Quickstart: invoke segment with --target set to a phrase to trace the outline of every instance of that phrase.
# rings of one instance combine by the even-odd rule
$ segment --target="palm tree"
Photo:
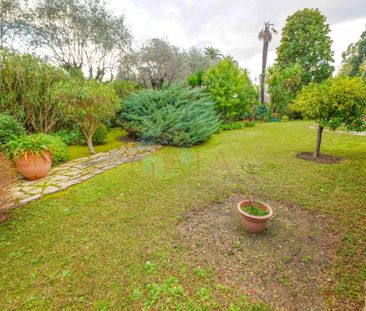
[[[229,55],[222,58],[225,59],[223,60],[227,59],[231,60],[236,66],[239,66],[239,64],[237,60],[235,60],[233,56]]]
[[[268,51],[268,46],[272,39],[272,33],[276,34],[277,30],[274,28],[274,24],[273,24],[268,21],[269,22],[265,22],[265,27],[259,32],[258,36],[259,40],[263,41],[262,63],[261,83],[261,102],[262,106],[264,104],[265,84],[265,76],[267,63]]]
[[[208,57],[213,60],[221,58],[223,56],[221,52],[217,49],[216,49],[213,47],[207,47],[205,48],[204,49],[204,54]]]

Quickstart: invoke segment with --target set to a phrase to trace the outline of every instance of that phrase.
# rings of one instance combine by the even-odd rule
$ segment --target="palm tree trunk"
[[[268,46],[269,44],[267,40],[264,40],[263,43],[262,61],[262,65],[261,82],[261,104],[264,105],[265,87],[265,82],[266,68],[268,52]]]

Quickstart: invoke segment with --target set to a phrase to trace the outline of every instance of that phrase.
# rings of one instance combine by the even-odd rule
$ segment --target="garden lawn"
[[[95,151],[96,153],[105,152],[118,148],[126,144],[126,140],[123,139],[127,137],[127,133],[119,128],[112,128],[109,132],[106,140],[104,144],[97,146],[95,146]],[[90,154],[87,145],[73,145],[69,147],[70,159],[73,160],[79,158],[90,156]]]
[[[0,309],[35,309],[39,310],[66,309],[118,310],[163,309],[204,310],[218,309],[245,310],[265,310],[270,307],[239,287],[224,282],[213,266],[197,266],[189,260],[188,250],[177,227],[191,211],[196,209],[209,210],[215,203],[224,201],[238,191],[238,182],[235,176],[239,166],[251,163],[257,167],[255,189],[253,194],[264,201],[277,202],[294,209],[304,208],[316,214],[324,213],[334,220],[334,229],[340,231],[334,261],[325,273],[328,281],[320,287],[331,310],[360,310],[363,303],[366,261],[365,250],[366,204],[366,138],[325,132],[322,149],[323,153],[345,158],[340,164],[318,164],[296,158],[296,153],[313,150],[316,131],[308,128],[313,122],[296,122],[260,124],[253,128],[225,132],[215,136],[206,144],[191,148],[165,147],[152,156],[139,162],[127,164],[97,176],[64,192],[49,196],[13,212],[10,220],[0,226]],[[243,182],[243,192],[248,195]],[[271,236],[271,226],[266,234]]]

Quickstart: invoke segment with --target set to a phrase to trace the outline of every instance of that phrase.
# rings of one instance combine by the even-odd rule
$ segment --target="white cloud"
[[[337,67],[341,64],[342,58],[342,52],[346,50],[349,45],[354,42],[358,41],[362,33],[365,29],[366,19],[357,19],[355,20],[349,21],[333,25],[331,25],[331,37],[333,40],[333,45],[335,64]]]
[[[281,30],[286,21],[286,17],[298,9],[306,7],[319,7],[322,13],[327,17],[331,27],[331,36],[334,42],[333,47],[335,54],[335,64],[337,68],[341,61],[341,54],[351,42],[356,41],[365,28],[366,20],[366,7],[363,0],[346,1],[342,0],[329,0],[325,1],[311,0],[284,0],[280,1],[266,0],[202,0],[198,1],[190,0],[109,0],[111,8],[117,13],[124,13],[137,43],[153,37],[166,38],[173,44],[182,48],[213,46],[220,49],[224,54],[231,55],[239,61],[240,65],[249,69],[253,78],[259,75],[261,68],[261,56],[262,46],[257,36],[265,21],[270,20],[275,23],[277,30]],[[268,65],[272,64],[275,58],[275,49],[280,43],[280,33],[274,39],[270,46]]]

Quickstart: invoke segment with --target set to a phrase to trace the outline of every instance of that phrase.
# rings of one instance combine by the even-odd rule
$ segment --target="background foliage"
[[[301,89],[302,85],[302,80],[303,70],[299,64],[295,64],[286,67],[282,69],[277,65],[274,66],[268,69],[268,76],[267,81],[268,87],[268,91],[270,95],[270,107],[272,112],[281,115],[285,115],[289,114],[291,106],[295,100],[297,92]]]
[[[4,51],[1,51],[0,56],[1,60],[0,81],[0,111],[5,111],[9,112],[22,124],[30,131],[47,133],[62,125],[65,121],[65,116],[57,103],[52,97],[50,91],[51,87],[56,83],[66,78],[65,73],[61,70],[47,64],[30,55],[21,55]]]
[[[226,58],[210,68],[206,73],[203,78],[205,90],[214,103],[217,110],[221,115],[224,122],[228,122],[234,120],[250,110],[250,107],[255,105],[258,101],[258,92],[250,80],[247,71],[240,69],[231,58]]]
[[[342,55],[343,59],[342,64],[341,74],[349,76],[357,76],[361,75],[365,76],[366,66],[366,30],[361,35],[360,39],[355,43],[350,44],[347,49]]]
[[[6,143],[12,139],[17,136],[25,135],[25,130],[20,123],[15,120],[15,118],[10,115],[6,114],[0,114],[0,150],[2,145]]]

